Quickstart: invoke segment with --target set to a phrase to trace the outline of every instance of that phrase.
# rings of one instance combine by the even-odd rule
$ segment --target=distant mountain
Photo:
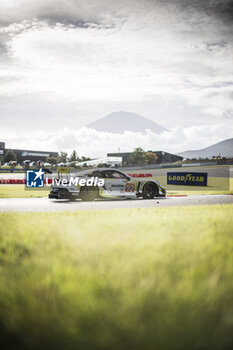
[[[233,157],[233,138],[232,138],[220,142],[203,149],[197,150],[190,150],[177,154],[185,158],[204,158],[216,156],[221,155],[221,157]]]
[[[105,131],[111,133],[124,133],[124,131],[128,131],[144,133],[148,129],[157,134],[159,134],[167,130],[162,126],[156,123],[149,119],[134,113],[123,111],[118,112],[114,112],[87,125],[87,127],[100,131]]]

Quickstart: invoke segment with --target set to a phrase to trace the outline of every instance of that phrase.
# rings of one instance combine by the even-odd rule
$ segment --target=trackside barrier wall
[[[26,182],[26,180],[24,179],[0,179],[0,184],[25,184]],[[47,183],[50,184],[52,184],[52,179],[47,179]],[[45,184],[45,179],[44,182]]]

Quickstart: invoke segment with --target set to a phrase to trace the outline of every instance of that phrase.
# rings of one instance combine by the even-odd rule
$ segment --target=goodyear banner
[[[168,172],[167,175],[167,184],[177,185],[198,186],[207,186],[207,173],[193,172]]]

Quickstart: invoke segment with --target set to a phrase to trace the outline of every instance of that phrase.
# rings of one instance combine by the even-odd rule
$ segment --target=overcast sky
[[[233,1],[227,0],[42,0],[0,0],[0,141],[6,141],[6,147],[61,151],[76,149],[79,155],[98,156],[105,155],[107,151],[115,151],[119,148],[126,151],[138,146],[148,149],[177,152],[189,149],[198,149],[233,136]],[[98,132],[85,128],[85,125],[109,113],[124,110],[137,113],[149,118],[170,130],[158,136],[149,132],[143,135],[127,132],[123,135],[114,135]]]

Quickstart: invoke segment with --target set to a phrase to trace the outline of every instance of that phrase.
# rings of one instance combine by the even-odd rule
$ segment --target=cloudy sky
[[[60,151],[76,149],[80,155],[97,156],[105,155],[107,151],[130,150],[137,146],[155,150],[161,149],[174,152],[201,148],[233,136],[233,0],[45,0],[0,0],[0,141],[5,141],[7,147]],[[84,128],[87,124],[114,111],[124,110],[137,113],[149,118],[170,130],[158,136],[149,131],[144,135],[127,132],[122,135],[113,135]]]

